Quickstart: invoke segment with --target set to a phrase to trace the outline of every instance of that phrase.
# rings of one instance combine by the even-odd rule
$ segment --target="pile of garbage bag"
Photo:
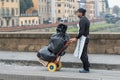
[[[63,24],[59,24],[57,27],[56,32],[56,34],[54,34],[50,37],[50,41],[48,45],[49,46],[46,46],[39,50],[37,56],[41,59],[45,61],[54,61],[55,60],[57,55],[61,49],[65,46],[66,42],[68,42],[70,38],[68,34],[66,33],[67,29],[67,25]],[[61,56],[65,54],[65,48],[64,51],[62,51],[61,55],[58,56]]]

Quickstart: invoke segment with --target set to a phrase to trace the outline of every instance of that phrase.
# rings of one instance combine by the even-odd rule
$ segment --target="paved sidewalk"
[[[120,69],[120,55],[113,55],[97,54],[89,54],[89,60],[92,65],[93,68],[97,68],[100,69],[98,68],[102,69],[100,68],[105,69]],[[38,64],[40,63],[37,63],[37,59],[36,54],[38,53],[32,52],[16,52],[4,51],[0,51],[0,62],[3,62],[1,61],[6,62],[6,61],[9,62],[15,62],[24,61],[25,64],[25,62],[28,63],[30,64],[28,65],[33,64],[35,63]],[[80,65],[81,61],[73,56],[73,54],[66,54],[66,55],[62,57],[61,61],[63,62],[63,66],[66,67],[80,67],[81,63]]]
[[[52,73],[48,72],[46,68],[45,67],[35,66],[20,66],[15,64],[13,65],[8,65],[0,63],[0,80],[120,80],[120,71],[110,70],[99,70],[91,69],[91,72],[86,74],[84,74],[77,72],[80,70],[77,68],[63,68],[61,69],[63,70]]]

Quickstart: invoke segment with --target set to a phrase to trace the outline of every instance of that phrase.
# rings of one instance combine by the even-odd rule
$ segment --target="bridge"
[[[53,24],[45,24],[33,25],[29,26],[29,25],[22,26],[18,26],[6,27],[0,27],[0,32],[14,32],[28,30],[41,29],[47,28],[51,28],[55,27],[60,23],[55,23]],[[105,21],[104,19],[94,19],[96,20],[91,20],[90,19],[91,23],[95,23]],[[69,26],[70,25],[75,25],[79,23],[77,22],[66,22],[68,23],[63,23]]]
[[[71,44],[67,50],[67,54],[64,56],[63,56],[61,60],[63,64],[63,68],[61,71],[53,73],[48,72],[47,69],[38,63],[36,58],[36,54],[39,49],[48,44],[49,40],[49,37],[54,33],[50,33],[30,32],[0,32],[0,80],[120,80],[120,75],[119,77],[120,71],[120,33],[105,33],[91,32],[90,35],[89,54],[89,59],[92,65],[91,68],[91,72],[88,74],[84,74],[78,73],[80,67],[81,69],[82,65],[80,61],[80,60],[75,58],[72,53],[73,53],[74,49],[75,49],[76,43]],[[69,33],[70,37],[74,37],[77,33]]]

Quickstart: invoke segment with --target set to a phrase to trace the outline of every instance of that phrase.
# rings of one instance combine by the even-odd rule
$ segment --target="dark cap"
[[[86,9],[80,8],[76,11],[79,12],[81,12],[84,16],[86,12]]]

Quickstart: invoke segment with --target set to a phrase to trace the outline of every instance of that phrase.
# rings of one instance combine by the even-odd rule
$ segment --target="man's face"
[[[77,12],[77,16],[80,17],[82,17],[82,13],[81,12]]]

